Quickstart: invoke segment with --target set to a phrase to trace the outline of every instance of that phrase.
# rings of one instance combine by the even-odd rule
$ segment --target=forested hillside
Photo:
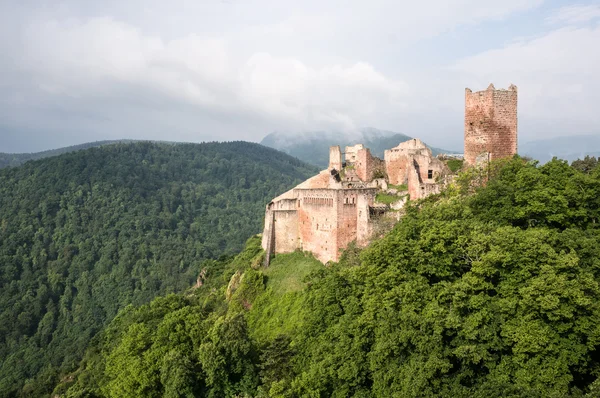
[[[38,160],[71,152],[112,144],[118,142],[125,142],[125,140],[121,141],[116,141],[107,140],[103,141],[99,141],[50,150],[32,153],[4,153],[0,152],[0,168],[11,167],[15,167],[31,160]]]
[[[238,252],[248,237],[261,231],[266,201],[315,173],[313,168],[287,155],[259,145],[243,142],[174,145],[145,143],[114,144],[31,162],[19,167],[0,170],[0,396],[24,396],[39,397],[49,393],[62,373],[76,368],[91,338],[128,304],[141,305],[160,295],[182,291],[194,284],[204,268],[211,272],[210,262],[204,265],[204,260]]]
[[[213,275],[203,286],[183,295],[170,295],[141,307],[128,306],[92,344],[79,370],[68,377],[54,392],[64,397],[190,397],[194,396],[227,397],[242,396],[269,397],[598,397],[600,385],[600,168],[594,158],[570,166],[556,159],[542,166],[518,158],[494,165],[488,172],[467,171],[447,192],[408,207],[407,214],[389,234],[366,249],[350,248],[339,263],[327,268],[300,252],[276,256],[270,268],[260,268],[261,251],[258,238],[252,238],[243,252],[233,260],[212,263]]]

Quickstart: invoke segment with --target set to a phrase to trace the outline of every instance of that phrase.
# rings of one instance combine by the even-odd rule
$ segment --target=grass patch
[[[301,252],[296,252],[288,254],[282,254],[276,255],[269,267],[261,269],[267,277],[267,287],[271,287],[276,294],[282,295],[291,292],[301,291],[304,287],[303,279],[313,271],[323,267],[323,264],[311,256],[308,256]]]
[[[464,161],[463,159],[450,159],[447,161],[447,165],[450,170],[454,173],[455,173],[461,169],[463,165]]]
[[[404,191],[408,190],[408,188],[407,184],[396,185],[392,184],[388,184],[388,188],[395,189],[399,191]]]
[[[312,272],[325,266],[312,256],[308,256],[301,252],[296,252],[289,254],[279,254],[274,258],[269,267],[260,269],[267,278],[266,291],[256,298],[247,316],[248,323],[253,336],[258,342],[267,342],[281,334],[292,336],[301,328],[306,315],[305,308],[303,304],[305,283],[303,282],[304,278]]]
[[[400,198],[399,196],[380,192],[381,193],[377,193],[376,197],[376,201],[380,203],[387,204],[389,204],[397,202]]]

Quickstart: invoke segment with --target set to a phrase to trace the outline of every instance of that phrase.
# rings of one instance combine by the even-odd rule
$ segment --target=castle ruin
[[[430,149],[418,139],[412,139],[387,152],[384,160],[372,156],[369,149],[360,144],[346,147],[343,154],[339,146],[331,146],[329,165],[327,169],[271,201],[266,208],[262,246],[267,253],[266,264],[273,253],[288,253],[298,249],[310,251],[322,262],[338,261],[342,250],[354,241],[361,247],[369,243],[376,220],[389,209],[387,205],[376,201],[377,193],[387,189],[389,183],[405,186],[406,194],[412,200],[420,199],[430,194],[439,192],[442,184],[440,178],[449,172],[443,162],[433,157]],[[393,181],[385,175],[393,175]],[[398,202],[403,198],[398,196]]]
[[[401,207],[407,199],[418,200],[439,192],[452,176],[443,158],[433,156],[432,151],[420,139],[411,139],[384,152],[383,160],[372,155],[369,149],[360,144],[345,147],[344,153],[339,146],[331,146],[328,168],[269,202],[266,207],[262,246],[266,253],[265,262],[268,266],[272,254],[292,252],[298,250],[310,251],[320,262],[338,261],[342,251],[353,241],[359,246],[365,246],[370,242],[377,221]],[[464,159],[467,165],[514,155],[517,150],[517,88],[512,84],[508,90],[497,90],[491,84],[487,90],[473,93],[470,89],[466,89],[465,106]],[[379,192],[393,198],[397,195],[397,202],[390,204],[381,203],[377,200]]]
[[[465,91],[465,118],[464,141],[464,157],[467,164],[474,165],[483,161],[488,162],[492,160],[512,156],[517,153],[517,89],[516,85],[510,85],[508,90],[503,89],[497,90],[491,83],[487,90],[476,92],[472,92],[468,87]]]

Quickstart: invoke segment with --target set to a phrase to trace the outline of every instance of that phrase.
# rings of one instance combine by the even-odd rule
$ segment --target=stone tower
[[[468,87],[465,92],[465,116],[464,153],[465,161],[473,166],[481,161],[487,161],[512,156],[517,153],[517,87],[511,84],[508,90],[503,89],[497,90],[492,84],[484,91],[472,92]]]

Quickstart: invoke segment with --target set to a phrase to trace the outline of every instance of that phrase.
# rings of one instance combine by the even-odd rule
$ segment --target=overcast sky
[[[497,88],[507,88],[512,82],[519,87],[519,133],[521,142],[542,138],[575,134],[600,134],[600,0],[588,2],[529,0],[389,0],[102,0],[0,0],[0,152],[30,152],[97,140],[126,138],[200,142],[208,140],[259,140],[271,131],[302,132],[321,130],[350,132],[369,126],[419,137],[435,146],[461,150],[463,135],[464,89],[484,90],[492,81]]]

